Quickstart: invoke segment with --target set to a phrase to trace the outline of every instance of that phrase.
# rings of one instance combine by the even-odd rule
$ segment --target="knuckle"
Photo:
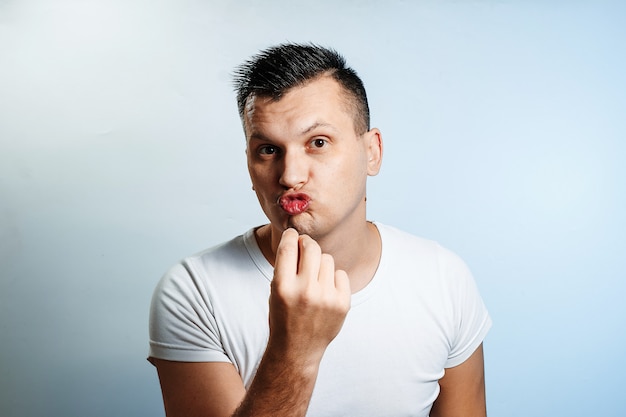
[[[320,262],[326,266],[333,266],[333,270],[334,268],[334,259],[330,254],[324,253],[321,256],[321,260]]]
[[[302,246],[308,248],[319,248],[319,246],[317,242],[312,238],[308,235],[304,234],[299,236],[299,239]]]

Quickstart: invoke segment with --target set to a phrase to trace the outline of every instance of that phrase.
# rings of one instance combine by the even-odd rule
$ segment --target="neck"
[[[365,287],[372,279],[377,269],[381,254],[381,240],[376,226],[369,222],[363,222],[361,227],[351,228],[349,233],[344,232],[336,233],[332,236],[315,237],[323,252],[333,256],[335,263],[335,268],[343,270],[347,273],[350,280],[352,292],[354,293]],[[276,230],[268,224],[257,229],[255,235],[259,246],[263,254],[270,263],[274,265],[276,252],[282,231]]]

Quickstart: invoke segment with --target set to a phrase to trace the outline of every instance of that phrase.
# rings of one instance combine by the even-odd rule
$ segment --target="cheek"
[[[267,169],[261,169],[258,167],[248,165],[248,170],[251,181],[255,189],[258,193],[258,191],[272,186],[274,182],[274,175],[272,171]]]
[[[323,183],[328,185],[326,191],[338,195],[335,197],[347,198],[356,192],[358,193],[363,187],[365,183],[367,174],[363,166],[359,161],[351,160],[345,160],[331,166],[327,166],[312,175],[317,177],[314,183]]]
[[[336,166],[333,171],[334,171],[337,179],[341,178],[343,180],[352,182],[361,180],[362,178],[367,177],[368,168],[367,159],[363,154],[360,153],[351,158],[345,158],[344,160],[337,162]]]

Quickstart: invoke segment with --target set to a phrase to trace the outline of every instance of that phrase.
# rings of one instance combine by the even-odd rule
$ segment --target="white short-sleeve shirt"
[[[463,363],[481,344],[492,323],[469,269],[459,257],[434,242],[416,237],[392,227],[376,223],[382,242],[382,252],[379,266],[373,279],[364,289],[352,295],[351,308],[340,332],[325,352],[307,414],[312,417],[427,416],[439,392],[438,380],[444,375],[444,369]],[[273,268],[260,252],[252,229],[243,235],[183,260],[164,275],[154,292],[150,315],[150,357],[183,362],[232,362],[239,372],[246,387],[250,385],[265,349],[268,338],[268,301]]]

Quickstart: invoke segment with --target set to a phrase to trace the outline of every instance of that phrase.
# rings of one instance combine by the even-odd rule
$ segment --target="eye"
[[[258,154],[263,155],[274,155],[279,153],[280,151],[278,147],[271,145],[264,145],[258,148]]]
[[[327,145],[327,140],[319,138],[318,138],[311,141],[311,146],[314,148],[321,148]]]

